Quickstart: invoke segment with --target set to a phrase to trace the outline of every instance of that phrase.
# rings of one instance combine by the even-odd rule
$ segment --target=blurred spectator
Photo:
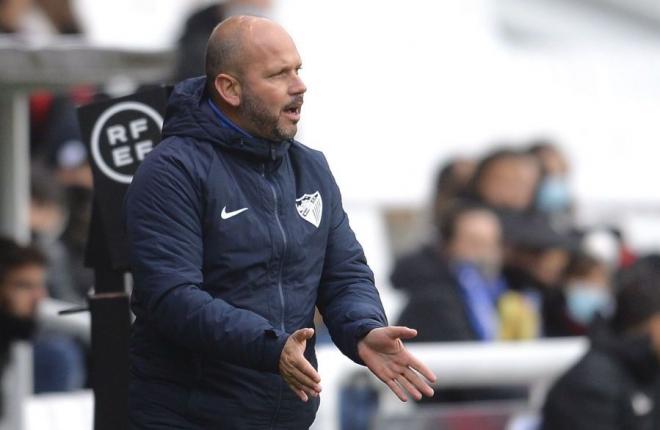
[[[577,246],[571,238],[560,234],[551,228],[544,218],[519,214],[509,214],[501,218],[503,222],[506,248],[505,259],[505,270],[507,278],[514,289],[523,290],[530,288],[540,291],[548,290],[559,287],[564,272],[569,261],[571,251]]]
[[[470,196],[500,212],[520,212],[531,211],[534,207],[535,198],[542,176],[542,169],[537,159],[530,154],[512,149],[505,148],[493,151],[480,161],[476,168],[470,188]]]
[[[36,315],[38,303],[46,296],[45,281],[45,267],[46,261],[41,252],[34,247],[23,247],[8,239],[0,238],[0,378],[7,363],[10,344],[16,340],[26,340],[33,336],[36,325]],[[0,397],[0,417],[2,414],[2,401]]]
[[[547,314],[553,313],[554,309],[548,307],[550,300],[560,289],[562,278],[570,258],[571,252],[575,251],[576,245],[572,239],[555,232],[544,217],[525,213],[508,213],[501,217],[503,225],[505,241],[505,252],[503,273],[511,289],[520,293],[536,306],[542,316],[543,322],[548,320]],[[516,306],[503,306],[503,318],[512,313],[512,318],[516,318]],[[537,327],[537,336],[542,334],[541,327]]]
[[[574,227],[573,212],[573,200],[569,186],[569,164],[565,156],[555,144],[544,141],[539,141],[532,144],[528,152],[537,158],[543,168],[543,176],[536,197],[536,208],[547,215],[553,227],[561,231],[568,232]]]
[[[27,340],[33,338],[34,389],[36,393],[74,390],[83,388],[86,378],[85,355],[81,346],[72,338],[48,332],[46,327],[38,330],[36,318],[39,303],[47,296],[46,281],[47,257],[35,246],[23,247],[8,239],[0,239],[0,367],[4,368],[7,359],[8,347],[13,340]]]
[[[437,173],[435,185],[435,197],[433,214],[433,218],[436,226],[440,223],[440,216],[447,208],[450,202],[462,196],[466,193],[468,185],[472,179],[476,165],[474,161],[466,158],[453,158],[443,165]]]
[[[612,323],[596,326],[591,336],[592,344],[588,353],[556,383],[548,395],[543,413],[544,421],[543,428],[549,430],[561,429],[582,430],[647,430],[660,428],[658,405],[658,374],[660,370],[660,274],[658,268],[641,261],[623,272],[619,279],[619,292],[616,299],[617,309]]]
[[[178,44],[176,69],[174,75],[175,82],[204,74],[206,45],[212,31],[221,21],[232,16],[239,15],[269,16],[272,2],[271,0],[228,0],[221,3],[214,3],[194,13],[186,21],[183,32]]]
[[[548,297],[546,305],[545,335],[549,337],[581,336],[587,334],[587,329],[596,316],[610,317],[614,308],[614,294],[611,287],[610,270],[607,264],[595,258],[583,253],[577,253],[572,256],[564,277],[563,286],[557,293]]]
[[[501,229],[497,216],[487,208],[473,203],[455,203],[446,210],[441,219],[439,243],[424,247],[418,251],[400,260],[396,265],[392,275],[392,282],[395,287],[406,290],[410,293],[409,302],[400,316],[399,324],[414,327],[419,331],[415,341],[493,340],[498,337],[499,323],[497,304],[499,297],[507,288],[500,274],[501,254]]]
[[[508,284],[502,274],[502,231],[498,216],[490,209],[474,202],[454,202],[441,216],[440,233],[437,243],[427,246],[397,262],[391,278],[394,287],[409,292],[409,302],[401,314],[399,324],[418,328],[418,335],[414,341],[457,341],[478,340],[487,341],[499,339],[513,340],[528,339],[536,336],[539,331],[539,317],[534,302],[518,292],[509,290]]]

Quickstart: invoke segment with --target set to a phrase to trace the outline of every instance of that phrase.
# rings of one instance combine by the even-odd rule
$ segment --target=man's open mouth
[[[284,111],[285,116],[289,119],[293,121],[298,121],[300,118],[300,114],[302,105],[294,105],[285,108]]]

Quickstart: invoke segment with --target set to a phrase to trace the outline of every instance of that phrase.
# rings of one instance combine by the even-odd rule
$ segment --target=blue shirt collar
[[[252,136],[241,128],[232,122],[215,104],[210,97],[207,98],[207,102],[217,118],[222,128],[228,128],[233,130],[248,138],[252,138]]]

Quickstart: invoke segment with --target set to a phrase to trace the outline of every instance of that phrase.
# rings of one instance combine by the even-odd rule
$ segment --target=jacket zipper
[[[274,198],[275,208],[275,218],[283,240],[283,247],[278,276],[278,288],[281,306],[281,330],[285,332],[285,303],[282,282],[282,274],[284,266],[284,260],[287,249],[287,237],[279,216],[279,202],[276,190],[274,184],[269,180],[268,182]]]

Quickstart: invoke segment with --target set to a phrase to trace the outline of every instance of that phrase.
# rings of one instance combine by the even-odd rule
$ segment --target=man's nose
[[[290,93],[294,95],[300,95],[305,93],[307,89],[301,77],[297,75],[295,75],[294,80],[290,88]]]

